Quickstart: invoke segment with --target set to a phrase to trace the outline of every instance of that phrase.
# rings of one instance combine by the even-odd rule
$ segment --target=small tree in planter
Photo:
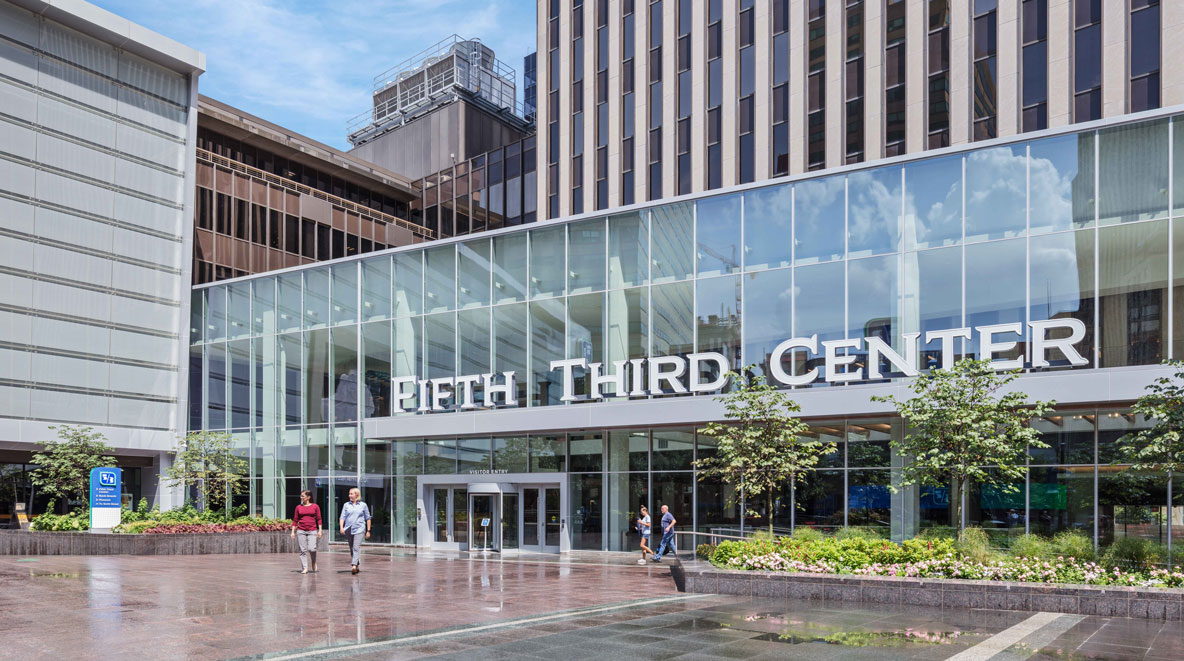
[[[950,488],[950,509],[952,524],[961,531],[964,527],[962,502],[965,490],[971,482],[995,487],[1008,494],[1016,491],[1015,483],[1025,479],[1027,448],[1047,448],[1028,421],[1049,411],[1056,402],[1029,402],[1027,394],[1020,392],[1000,393],[1002,389],[1019,375],[1019,370],[1004,373],[996,372],[988,361],[967,358],[957,361],[949,370],[934,370],[917,377],[909,386],[915,397],[900,401],[894,396],[873,396],[873,401],[893,403],[909,428],[902,439],[891,441],[892,448],[910,459],[902,465],[900,484]]]
[[[822,457],[836,450],[836,444],[802,436],[809,428],[803,421],[790,414],[800,412],[800,406],[785,394],[768,385],[764,376],[751,376],[754,366],[749,365],[742,374],[734,371],[729,373],[733,390],[715,399],[724,403],[727,422],[709,424],[700,431],[717,440],[717,455],[695,461],[700,480],[717,478],[726,483],[742,486],[746,498],[765,495],[770,536],[773,534],[774,498],[779,486],[805,480],[805,473],[814,468]],[[757,511],[749,510],[748,514],[757,515]]]
[[[175,450],[174,462],[166,471],[164,479],[167,486],[180,486],[186,489],[196,488],[205,507],[213,509],[223,507],[227,518],[231,517],[231,495],[245,492],[247,488],[245,474],[248,468],[247,461],[233,454],[231,435],[225,432],[194,431],[180,439]]]
[[[59,440],[45,442],[43,450],[32,455],[32,462],[41,466],[30,475],[32,483],[53,499],[61,499],[68,504],[71,499],[81,500],[84,504],[84,509],[89,507],[88,500],[90,473],[93,468],[115,465],[115,458],[109,454],[113,450],[105,442],[105,436],[89,427],[63,425],[49,428],[56,430]]]

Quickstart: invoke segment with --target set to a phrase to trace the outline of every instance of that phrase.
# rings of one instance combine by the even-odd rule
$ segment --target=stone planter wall
[[[289,532],[168,534],[126,534],[75,532],[45,532],[14,530],[0,530],[0,556],[69,555],[185,555],[208,554],[285,553],[298,551],[297,541],[289,538]],[[327,550],[327,534],[319,544],[320,550]]]
[[[1123,587],[1081,586],[945,579],[845,576],[771,572],[723,570],[703,567],[684,567],[686,592],[725,594],[784,600],[824,600],[890,605],[1056,612],[1074,614],[1169,620],[1180,620],[1184,604],[1184,589],[1162,589]]]

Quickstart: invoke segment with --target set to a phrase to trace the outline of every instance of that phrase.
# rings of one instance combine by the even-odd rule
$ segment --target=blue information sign
[[[101,467],[92,469],[90,476],[90,497],[91,529],[108,529],[117,526],[121,519],[121,469],[116,467]]]

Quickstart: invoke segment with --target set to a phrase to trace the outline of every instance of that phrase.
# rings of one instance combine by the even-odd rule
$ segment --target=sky
[[[535,50],[535,1],[526,0],[346,0],[90,0],[96,5],[207,54],[207,71],[199,78],[200,93],[335,147],[347,150],[346,129],[350,119],[370,110],[374,77],[452,34],[478,39],[495,51],[495,56],[516,71],[518,92],[521,99],[523,57]]]

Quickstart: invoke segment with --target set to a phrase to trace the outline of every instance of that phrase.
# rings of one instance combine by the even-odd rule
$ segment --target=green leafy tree
[[[1164,484],[1173,473],[1184,471],[1184,361],[1165,361],[1165,365],[1173,366],[1175,374],[1157,378],[1145,388],[1148,392],[1137,401],[1132,410],[1155,423],[1149,428],[1123,436],[1116,441],[1118,462],[1130,464],[1133,469],[1142,472],[1163,474]]]
[[[245,492],[248,486],[245,475],[249,466],[246,460],[234,454],[231,435],[225,432],[195,431],[178,440],[173,465],[166,470],[164,481],[167,486],[181,486],[187,490],[195,487],[205,508],[212,510],[223,509],[227,519],[231,514],[230,504],[232,495]]]
[[[1056,402],[1028,401],[1028,394],[1001,391],[1020,374],[1019,370],[1001,373],[994,370],[989,361],[966,358],[958,361],[949,370],[934,370],[920,375],[909,385],[915,397],[904,400],[891,396],[873,396],[874,401],[893,403],[908,426],[908,434],[890,443],[901,454],[909,458],[902,466],[900,484],[950,488],[951,525],[963,528],[962,503],[964,490],[972,483],[996,488],[1005,493],[1017,491],[1016,483],[1024,482],[1027,447],[1045,448],[1037,430],[1028,425],[1030,419],[1048,412]]]
[[[822,457],[836,450],[836,444],[805,436],[809,426],[792,414],[800,411],[800,406],[785,394],[768,385],[764,376],[752,376],[754,366],[749,365],[742,374],[734,371],[729,373],[733,390],[715,398],[724,404],[727,422],[709,424],[700,431],[717,440],[717,455],[695,461],[700,480],[719,479],[726,483],[741,486],[746,497],[751,502],[761,495],[765,496],[770,535],[773,531],[774,501],[776,493],[783,485],[804,481],[807,472],[814,468]],[[760,513],[751,509],[748,514],[756,516]]]
[[[93,468],[115,465],[115,458],[109,454],[113,449],[105,443],[105,437],[91,427],[63,425],[49,428],[56,430],[59,440],[45,442],[43,450],[33,455],[32,462],[41,466],[30,475],[32,483],[52,498],[68,502],[72,499],[84,501],[84,508],[89,506],[88,500],[90,473]]]

